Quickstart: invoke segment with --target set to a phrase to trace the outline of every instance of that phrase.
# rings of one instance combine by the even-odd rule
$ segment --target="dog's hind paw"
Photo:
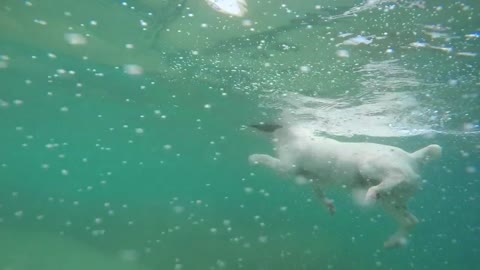
[[[259,165],[257,164],[261,163],[262,157],[262,155],[258,154],[253,154],[251,155],[250,155],[248,159],[250,164],[255,165]]]
[[[406,237],[402,236],[392,236],[391,238],[387,240],[384,244],[384,248],[388,249],[397,248],[403,247],[407,245],[407,241]]]

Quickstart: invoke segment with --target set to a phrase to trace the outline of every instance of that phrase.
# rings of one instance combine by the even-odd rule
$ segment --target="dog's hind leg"
[[[395,233],[384,243],[384,248],[392,248],[404,246],[407,242],[407,238],[409,233],[415,226],[418,222],[418,220],[412,213],[408,211],[406,204],[402,203],[398,203],[394,201],[386,201],[382,203],[385,210],[391,215],[392,215],[399,225],[399,227]]]
[[[370,189],[369,187],[365,196],[365,202],[368,204],[374,203],[381,195],[383,192],[383,194],[388,193],[396,186],[400,184],[405,181],[405,177],[400,174],[394,174],[396,173],[385,176],[382,180],[378,185],[371,186]]]

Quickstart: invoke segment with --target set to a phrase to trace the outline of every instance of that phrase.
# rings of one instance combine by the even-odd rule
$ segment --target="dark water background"
[[[261,1],[249,4],[249,16],[255,30],[249,29],[248,22],[217,14],[201,1],[130,1],[126,7],[119,1],[4,1],[0,2],[0,240],[0,269],[348,269],[475,269],[479,264],[480,246],[479,115],[479,54],[480,7],[476,1],[382,1],[352,17],[336,18],[355,7],[365,7],[361,1],[330,1],[326,3],[285,1]],[[411,208],[420,221],[407,247],[396,250],[383,250],[382,243],[396,225],[378,209],[359,209],[345,192],[333,190],[329,193],[336,201],[337,213],[333,218],[316,201],[308,187],[296,185],[267,170],[250,166],[246,160],[251,153],[272,153],[269,138],[244,128],[246,124],[275,119],[285,110],[285,94],[294,92],[307,97],[345,101],[345,108],[374,103],[378,96],[401,94],[395,102],[410,102],[405,97],[414,97],[419,124],[430,131],[414,136],[392,136],[354,131],[345,136],[329,134],[343,140],[387,143],[412,151],[431,143],[443,145],[444,157],[424,170],[424,187],[411,202]],[[340,33],[375,37],[371,44],[341,45]],[[87,45],[73,46],[64,39],[64,32],[89,34]],[[123,67],[130,64],[141,66],[144,71],[139,75],[126,74]],[[414,114],[407,110],[396,115],[399,122]],[[372,63],[386,64],[372,71],[364,67]],[[428,42],[430,47],[414,47],[411,42]],[[333,119],[340,131],[349,124]],[[349,57],[338,57],[339,49],[349,51]],[[143,31],[138,20],[145,20],[149,26]],[[124,49],[131,42],[136,49]],[[429,30],[433,24],[442,30]],[[33,21],[44,20],[46,25]]]

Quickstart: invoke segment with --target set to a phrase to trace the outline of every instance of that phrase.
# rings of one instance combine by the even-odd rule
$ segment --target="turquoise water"
[[[479,101],[480,6],[478,1],[248,1],[249,10],[245,18],[233,18],[215,12],[203,1],[186,0],[84,1],[62,0],[24,1],[0,0],[0,269],[374,269],[475,269],[480,262]],[[409,205],[420,221],[405,248],[384,251],[382,242],[395,230],[395,224],[380,208],[364,209],[355,205],[347,191],[327,190],[336,203],[337,213],[332,218],[316,200],[308,186],[299,186],[271,171],[249,165],[248,156],[253,153],[273,153],[269,137],[244,127],[252,123],[279,121],[281,117],[338,140],[392,144],[411,152],[434,142],[443,146],[443,158],[427,167],[421,175],[425,182]]]

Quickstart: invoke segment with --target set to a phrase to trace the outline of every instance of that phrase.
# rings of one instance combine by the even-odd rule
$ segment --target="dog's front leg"
[[[249,156],[249,162],[254,165],[262,165],[281,173],[286,173],[291,169],[287,165],[282,163],[279,159],[273,157],[265,154],[253,154]]]
[[[324,192],[322,186],[317,183],[313,183],[313,190],[315,194],[327,208],[328,209],[330,214],[333,215],[335,214],[336,210],[333,200],[327,197],[326,196]]]

